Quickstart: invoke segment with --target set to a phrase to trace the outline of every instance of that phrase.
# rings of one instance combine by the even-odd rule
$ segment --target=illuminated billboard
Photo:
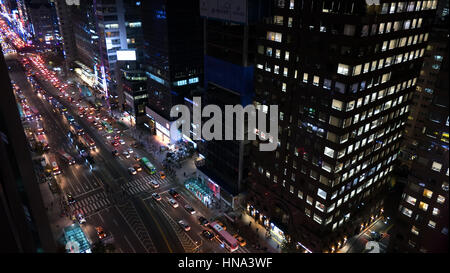
[[[118,50],[117,53],[117,60],[120,61],[135,61],[136,59],[136,51],[134,50]]]

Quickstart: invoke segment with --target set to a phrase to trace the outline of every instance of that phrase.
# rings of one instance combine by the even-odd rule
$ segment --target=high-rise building
[[[149,79],[147,88],[149,96],[146,112],[148,119],[146,123],[153,133],[164,143],[172,143],[180,139],[180,133],[170,130],[170,125],[175,118],[170,118],[170,111],[173,105],[184,104],[184,96],[203,83],[203,29],[198,0],[175,1],[159,0],[153,1],[142,1],[143,18],[142,23],[144,35],[144,66]]]
[[[3,55],[0,50],[0,82],[3,89],[2,99],[0,103],[0,162],[0,216],[0,233],[2,237],[0,248],[0,252],[24,252],[28,253],[45,252],[56,252],[56,244],[53,238],[37,180],[34,170],[30,152],[20,119],[6,65]]]
[[[27,9],[30,21],[32,25],[32,29],[35,43],[47,45],[55,45],[59,44],[59,40],[60,38],[59,34],[58,23],[56,13],[56,9],[54,3],[47,0],[31,0],[26,2]]]
[[[205,52],[204,59],[204,87],[205,91],[202,97],[202,105],[216,104],[224,110],[225,105],[240,105],[245,106],[252,103],[254,93],[253,88],[253,79],[255,66],[256,44],[256,25],[261,22],[268,11],[270,6],[268,1],[252,0],[240,1],[238,6],[224,6],[220,11],[208,1],[201,1],[200,8],[201,15],[204,19],[204,48]],[[238,207],[239,194],[244,191],[248,170],[250,141],[226,140],[198,141],[198,150],[204,158],[203,163],[197,167],[205,176],[209,183],[215,183],[216,197],[220,196],[225,203],[234,208]],[[236,10],[240,11],[234,13],[232,17],[227,15]],[[223,134],[232,128],[223,128]]]
[[[401,199],[390,245],[391,252],[448,252],[448,223],[449,157],[449,85],[448,72],[449,53],[448,1],[440,1],[436,19],[430,34],[430,40],[425,53],[424,62],[416,88],[406,130],[406,138],[402,148],[402,160],[409,168],[407,182]],[[443,18],[442,11],[447,8],[447,14]],[[447,2],[446,6],[441,4]]]
[[[343,245],[348,238],[358,233],[383,213],[384,186],[390,181],[390,174],[397,157],[404,126],[409,113],[409,105],[416,85],[430,33],[430,22],[436,10],[437,1],[350,1],[280,0],[274,2],[273,16],[263,25],[258,33],[255,79],[255,106],[265,111],[272,105],[279,105],[279,116],[278,149],[273,152],[261,152],[254,146],[251,162],[252,172],[249,180],[250,194],[246,205],[247,212],[264,225],[279,241],[287,239],[312,252],[333,252]],[[276,141],[276,137],[267,133],[267,141]]]
[[[127,37],[125,23],[125,8],[122,0],[96,0],[84,1],[82,5],[72,5],[68,6],[64,0],[57,0],[57,6],[58,16],[61,32],[64,42],[64,50],[66,58],[70,63],[70,67],[75,71],[86,84],[94,88],[96,87],[106,96],[110,96],[111,91],[115,95],[114,65],[117,59],[117,50],[123,49],[127,49]]]

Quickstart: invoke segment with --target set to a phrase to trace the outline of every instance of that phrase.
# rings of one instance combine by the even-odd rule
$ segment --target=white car
[[[170,198],[169,197],[168,202],[173,208],[177,208],[179,205],[178,204],[174,199]]]
[[[126,142],[122,139],[119,140],[120,144],[124,145],[125,143]]]
[[[111,135],[107,134],[109,135],[106,135],[106,139],[109,140],[112,138]]]
[[[125,151],[122,153],[125,158],[130,158],[130,154],[126,151]]]
[[[187,204],[184,206],[184,207],[186,211],[187,211],[191,214],[195,214],[196,213],[195,209],[191,206]]]
[[[137,174],[137,172],[133,167],[129,167],[128,170],[130,173],[130,174],[135,175]]]
[[[178,221],[179,225],[186,231],[188,231],[192,228],[183,220],[179,220],[181,221]]]
[[[130,154],[134,153],[134,152],[132,148],[128,148],[127,150],[129,154],[130,152]]]
[[[78,222],[81,224],[86,223],[86,219],[84,218],[83,214],[79,213],[77,216]]]
[[[159,183],[154,180],[153,180],[151,181],[150,182],[151,185],[154,189],[155,187],[155,189],[160,187]]]
[[[153,199],[157,200],[155,201],[160,201],[161,200],[161,196],[157,193],[156,192],[152,194]]]

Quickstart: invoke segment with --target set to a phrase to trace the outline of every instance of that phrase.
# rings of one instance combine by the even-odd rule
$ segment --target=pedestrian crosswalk
[[[76,201],[76,202],[69,205],[70,208],[72,212],[72,214],[77,214],[81,213],[86,216],[102,209],[109,207],[111,203],[109,199],[106,195],[105,192],[100,192],[93,195],[88,196]]]
[[[142,192],[149,191],[154,189],[150,182],[153,180],[155,181],[161,186],[168,184],[169,182],[168,178],[163,179],[157,174],[138,178],[128,182],[125,184],[121,185],[122,190],[126,191],[127,192],[132,195],[134,195],[138,194]]]

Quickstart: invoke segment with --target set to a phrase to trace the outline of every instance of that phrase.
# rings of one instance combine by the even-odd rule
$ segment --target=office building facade
[[[278,149],[273,152],[259,152],[256,145],[253,150],[251,167],[250,190],[246,211],[266,227],[278,241],[291,240],[306,252],[334,252],[344,245],[347,239],[361,231],[383,213],[384,189],[388,182],[396,159],[405,123],[410,109],[409,105],[417,82],[429,36],[430,20],[434,15],[438,1],[335,1],[288,0],[272,2],[274,6],[273,16],[267,20],[258,33],[255,79],[255,105],[264,112],[273,104],[279,105],[279,118]],[[269,142],[278,139],[269,133],[265,137]]]

